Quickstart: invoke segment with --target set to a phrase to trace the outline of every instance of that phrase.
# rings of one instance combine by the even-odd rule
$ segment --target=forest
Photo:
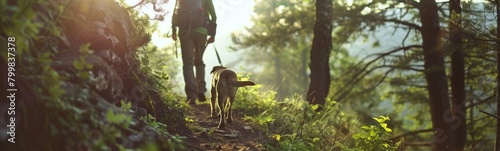
[[[170,22],[171,11],[168,7],[180,0],[138,0],[132,4],[122,0],[0,0],[0,23],[2,96],[5,100],[0,102],[0,150],[71,150],[143,150],[148,151],[181,150],[310,150],[382,151],[419,150],[450,151],[479,150],[500,150],[499,76],[500,72],[500,0],[268,0],[254,0],[251,22],[242,29],[229,31],[230,46],[217,48],[241,53],[238,60],[246,65],[241,67],[225,64],[236,72],[240,80],[253,80],[257,85],[238,89],[233,107],[234,121],[223,128],[217,128],[218,119],[210,117],[209,101],[187,104],[186,94],[174,91],[184,89],[184,84],[175,78],[183,74],[180,48],[176,42],[161,48],[153,43],[154,33],[165,27],[159,26],[159,22]],[[211,67],[207,66],[205,76],[209,78]],[[219,22],[218,32],[225,30],[220,25],[227,22]],[[172,36],[170,32],[161,36],[168,39]],[[222,0],[215,4],[224,4],[227,0]],[[224,38],[220,34],[216,41]],[[145,13],[148,8],[153,14]]]

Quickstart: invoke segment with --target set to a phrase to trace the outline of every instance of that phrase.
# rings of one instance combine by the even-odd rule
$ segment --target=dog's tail
[[[232,79],[228,81],[230,82],[229,83],[231,86],[238,87],[251,86],[256,85],[254,82],[250,81],[237,81],[236,79]]]

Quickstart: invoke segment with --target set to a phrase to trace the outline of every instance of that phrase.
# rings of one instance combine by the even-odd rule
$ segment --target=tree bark
[[[311,50],[310,61],[311,61],[309,66],[311,71],[309,88],[307,94],[307,101],[311,104],[319,104],[321,107],[317,109],[320,111],[326,102],[325,99],[328,95],[330,83],[330,77],[329,58],[332,47],[332,18],[331,14],[333,10],[332,6],[333,4],[332,0],[317,0],[315,6],[316,4],[316,18],[314,26],[314,33],[313,42]]]
[[[452,74],[451,77],[452,103],[452,115],[453,120],[457,123],[452,123],[452,129],[454,130],[455,138],[454,136],[455,141],[454,145],[455,150],[459,151],[463,151],[466,141],[466,115],[465,100],[466,96],[465,87],[465,60],[463,47],[462,40],[462,34],[461,11],[460,0],[450,0],[450,19],[449,17],[450,45],[452,50],[451,61]]]
[[[475,140],[476,140],[475,135],[476,135],[474,129],[475,124],[474,117],[474,106],[471,106],[469,110],[469,117],[470,121],[468,126],[465,126],[470,128],[468,129],[472,130],[469,132],[471,143],[470,147],[471,146],[476,146],[477,144]],[[472,105],[475,104],[473,99],[469,99],[470,103],[468,104]],[[470,89],[471,92],[474,92],[475,88],[471,86]],[[467,111],[467,106],[466,109]]]
[[[306,63],[308,62],[307,57],[307,53],[310,51],[306,48],[303,48],[301,58],[301,81],[300,85],[303,89],[301,90],[305,90],[308,86],[309,82],[308,78],[307,67],[308,64]]]
[[[500,2],[499,0],[495,0],[496,4],[497,22],[497,115],[500,116],[500,60],[500,43],[498,39],[500,39],[500,20],[498,17],[499,14],[500,16]],[[497,130],[496,134],[495,151],[500,151],[500,119],[497,119]]]
[[[445,120],[450,120],[446,118],[447,112],[451,112],[449,102],[449,96],[447,80],[445,69],[444,54],[443,50],[441,49],[440,32],[440,26],[438,14],[438,9],[435,0],[421,0],[419,8],[422,25],[421,32],[423,43],[422,42],[423,48],[424,60],[425,76],[427,83],[427,88],[429,96],[429,103],[431,112],[431,116],[434,132],[434,139],[433,150],[443,151],[444,150],[453,150],[453,138],[454,140],[453,132]]]

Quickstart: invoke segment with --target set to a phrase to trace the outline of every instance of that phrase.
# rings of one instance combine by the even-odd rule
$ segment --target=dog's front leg
[[[215,87],[212,86],[211,91],[211,100],[210,104],[211,110],[211,117],[215,117],[217,116],[216,113],[217,110],[216,105],[217,93]]]
[[[224,106],[227,98],[226,96],[222,95],[219,94],[217,97],[217,102],[219,109],[219,113],[220,119],[219,123],[218,128],[221,129],[225,127],[225,110]]]

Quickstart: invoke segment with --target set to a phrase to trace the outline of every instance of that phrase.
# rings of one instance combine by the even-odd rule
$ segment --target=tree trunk
[[[452,107],[453,121],[457,123],[452,123],[452,129],[454,130],[455,138],[454,136],[455,141],[454,145],[455,150],[459,151],[463,151],[466,141],[466,123],[465,94],[465,67],[464,52],[462,42],[462,32],[461,15],[461,11],[460,0],[450,0],[450,16],[449,23],[450,39],[450,43],[452,51],[451,62],[452,73],[451,78],[452,102]]]
[[[272,58],[274,58],[276,77],[275,77],[277,88],[277,100],[284,100],[287,94],[286,93],[285,87],[283,82],[284,80],[284,76],[283,78],[281,70],[283,70],[282,67],[282,62],[279,53],[275,52],[277,53],[273,53],[274,57]]]
[[[434,140],[433,149],[438,151],[453,150],[453,138],[454,140],[453,132],[445,120],[450,120],[445,118],[446,112],[450,112],[449,97],[447,79],[445,71],[444,53],[442,49],[440,49],[440,24],[439,22],[437,5],[435,0],[421,0],[419,9],[422,26],[421,31],[423,43],[424,64],[425,72],[425,77],[427,81],[427,88],[429,96],[429,103],[431,112],[431,116],[434,132]]]
[[[301,58],[301,81],[300,85],[303,89],[300,90],[305,90],[307,87],[309,82],[308,78],[307,67],[308,64],[306,63],[308,62],[307,58],[307,54],[309,51],[308,49],[304,48],[303,47]]]
[[[471,143],[470,147],[471,146],[475,146],[477,145],[475,135],[476,135],[474,131],[475,122],[474,119],[474,106],[471,106],[469,110],[470,113],[469,114],[470,120],[469,124],[469,128],[470,132],[469,132]],[[470,99],[470,104],[474,104],[474,100],[472,99]],[[471,85],[470,91],[473,92],[474,92],[474,89]]]
[[[325,103],[325,99],[328,95],[330,83],[330,77],[329,58],[332,47],[332,19],[331,14],[333,10],[332,5],[333,5],[332,0],[316,0],[316,18],[314,26],[314,33],[313,42],[311,50],[310,61],[311,61],[310,66],[311,71],[309,88],[307,94],[307,101],[311,104],[318,104],[321,106],[317,110],[321,110]]]
[[[498,39],[500,39],[500,20],[498,17],[499,14],[500,16],[500,1],[498,0],[494,1],[496,2],[497,20],[497,115],[500,116],[500,60],[500,42],[498,42]],[[499,151],[500,149],[500,119],[497,119],[497,129],[496,136],[495,151]]]

